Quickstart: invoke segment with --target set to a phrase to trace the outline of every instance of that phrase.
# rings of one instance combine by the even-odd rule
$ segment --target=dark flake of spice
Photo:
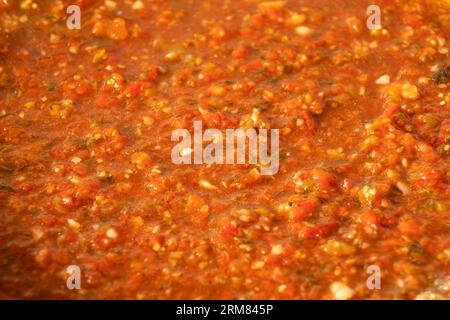
[[[432,79],[438,84],[445,84],[449,81],[450,77],[450,66],[442,66],[437,72],[433,74]]]

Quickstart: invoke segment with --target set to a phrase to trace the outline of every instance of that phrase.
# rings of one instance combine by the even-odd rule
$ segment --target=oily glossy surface
[[[0,1],[0,8],[0,298],[60,298],[83,299],[108,298],[147,299],[327,299],[336,298],[377,299],[445,298],[450,296],[450,235],[449,170],[450,135],[449,50],[450,8],[423,1],[377,1],[382,11],[382,29],[370,30],[366,27],[366,8],[372,1],[320,1],[192,0],[168,1],[77,1],[82,11],[81,31],[66,29],[66,1]],[[194,120],[203,120],[203,128],[280,128],[280,170],[276,176],[261,176],[255,165],[175,165],[171,163],[172,129],[191,128]],[[66,289],[66,266],[80,265],[82,290]],[[382,289],[370,291],[366,286],[367,266],[378,265],[382,274]]]

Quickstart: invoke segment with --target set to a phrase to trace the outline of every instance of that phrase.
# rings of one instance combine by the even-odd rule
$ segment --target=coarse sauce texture
[[[450,8],[444,2],[377,0],[381,13],[381,27],[371,30],[366,26],[367,8],[373,1],[358,0],[276,1],[240,0],[134,0],[79,1],[0,0],[0,298],[43,299],[441,299],[450,298],[450,131],[449,52]],[[174,165],[171,160],[171,131],[182,128],[192,130],[194,120],[201,120],[204,128],[268,128],[280,130],[280,171],[274,176],[262,176],[258,165]],[[66,25],[68,5],[77,3],[81,9],[81,30],[70,30]],[[69,290],[66,286],[68,265],[78,265],[81,270],[81,290]],[[377,265],[381,272],[381,290],[367,288],[368,266]]]

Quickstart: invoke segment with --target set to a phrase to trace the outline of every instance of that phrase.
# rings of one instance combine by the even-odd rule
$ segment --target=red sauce
[[[449,46],[450,10],[446,6],[418,0],[408,1],[380,0],[382,27],[370,31],[366,26],[366,10],[371,1],[252,1],[196,0],[174,1],[76,1],[82,12],[81,30],[69,30],[66,25],[68,1],[6,1],[0,3],[0,298],[143,299],[380,299],[448,298],[450,294],[450,196]],[[259,165],[174,165],[171,160],[171,131],[182,128],[190,130],[195,120],[202,121],[204,129],[275,128],[280,130],[280,171],[274,176],[261,176]],[[68,265],[81,267],[81,290],[69,290],[66,285]],[[374,264],[381,269],[381,290],[367,288],[367,269]]]

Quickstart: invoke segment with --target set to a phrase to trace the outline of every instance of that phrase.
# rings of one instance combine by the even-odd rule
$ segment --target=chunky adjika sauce
[[[381,26],[371,30],[366,26],[367,8],[373,1],[358,0],[276,1],[242,0],[133,0],[77,1],[1,0],[0,5],[0,298],[254,299],[382,299],[446,298],[450,297],[450,139],[449,46],[450,10],[444,1],[376,1],[381,10]],[[172,131],[182,128],[192,131],[193,121],[202,121],[203,129],[280,129],[280,169],[274,176],[261,175],[259,164],[177,165],[171,161]],[[81,8],[81,29],[68,29],[66,8],[73,3]],[[80,267],[81,290],[67,289],[67,266]],[[367,280],[374,265],[381,273],[381,289],[368,288]]]

